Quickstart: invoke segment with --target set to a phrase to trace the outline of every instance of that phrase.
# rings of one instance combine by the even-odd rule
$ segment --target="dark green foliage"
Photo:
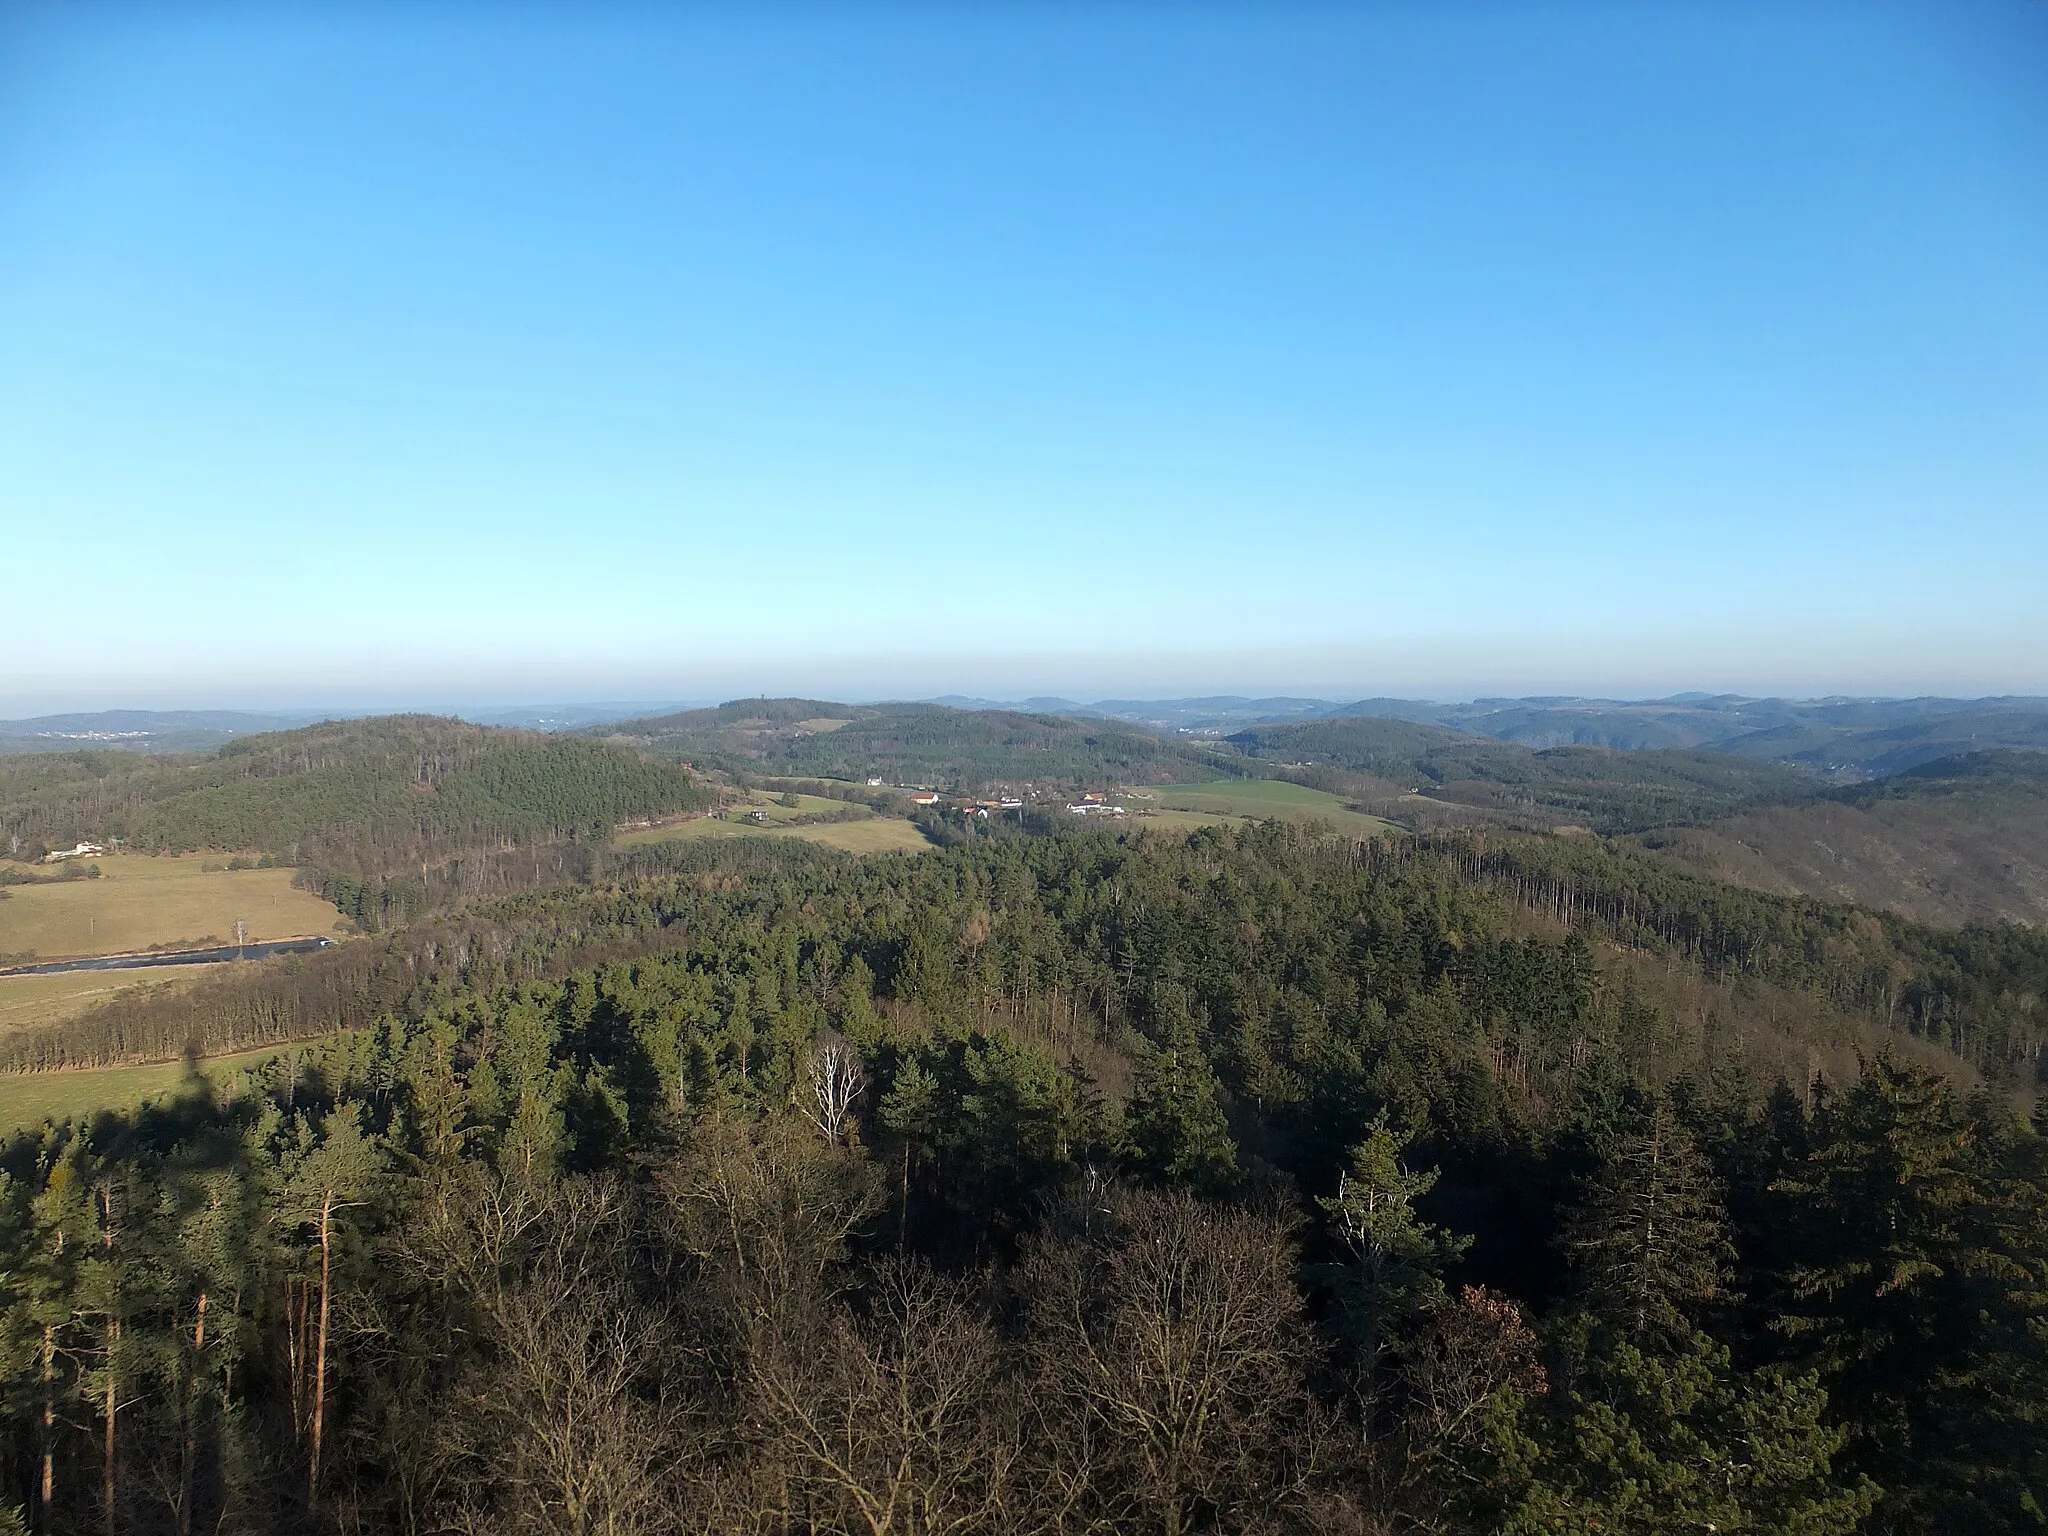
[[[1949,1081],[1882,1055],[1855,1086],[1815,1117],[1811,1152],[1780,1174],[1774,1186],[1781,1220],[1797,1233],[1796,1246],[1782,1264],[1779,1329],[1797,1359],[1814,1367],[1856,1428],[1852,1459],[1873,1477],[1902,1484],[1883,1512],[1883,1529],[1914,1530],[1939,1517],[1951,1530],[1998,1531],[2034,1528],[2048,1505],[2048,1337],[2040,1322],[2048,1294],[2048,1197],[2039,1137],[2009,1121],[1991,1101],[1962,1104]]]
[[[1561,1235],[1578,1279],[1582,1305],[1641,1345],[1682,1338],[1689,1332],[1688,1318],[1724,1298],[1723,1274],[1733,1255],[1726,1234],[1726,1220],[1710,1169],[1666,1101],[1659,1096],[1636,1112],[1616,1140]]]
[[[1704,988],[1723,970],[1819,987],[1856,953],[1902,960],[1925,935],[1684,882],[1650,859],[1586,845],[1354,844],[1279,825],[1169,839],[1093,832],[859,862],[765,839],[681,845],[619,859],[600,889],[532,891],[423,921],[176,1009],[220,1009],[241,1030],[349,1027],[212,1093],[196,1080],[178,1103],[15,1137],[0,1166],[0,1495],[63,1531],[100,1523],[109,1485],[121,1530],[422,1530],[1513,1530],[2024,1531],[2042,1494],[2048,1163],[2041,1134],[1997,1099],[1873,1052],[1859,1080],[1792,1090],[1757,1072],[1772,1060],[1805,1083],[1809,1040],[1709,1053],[1698,1020],[1651,987]],[[1948,954],[1957,987],[1990,985],[2013,955],[1993,945]]]
[[[1663,1349],[1647,1349],[1618,1338],[1579,1374],[1561,1414],[1534,1427],[1526,1443],[1522,1422],[1501,1427],[1500,1437],[1518,1456],[1523,1492],[1508,1508],[1501,1528],[1510,1536],[1557,1532],[1660,1536],[1671,1531],[1760,1531],[1792,1536],[1848,1536],[1877,1500],[1876,1486],[1838,1480],[1831,1467],[1844,1435],[1825,1422],[1827,1398],[1812,1376],[1735,1372],[1727,1349],[1689,1328]]]

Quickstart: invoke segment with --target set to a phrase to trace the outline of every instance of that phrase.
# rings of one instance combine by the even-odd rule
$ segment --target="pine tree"
[[[1864,1479],[1844,1485],[1830,1469],[1844,1434],[1825,1423],[1826,1395],[1811,1373],[1734,1372],[1727,1349],[1689,1328],[1655,1352],[1615,1339],[1582,1372],[1557,1418],[1531,1425],[1537,1450],[1525,1473],[1528,1482],[1503,1525],[1504,1536],[1661,1536],[1680,1531],[1758,1531],[1790,1536],[1847,1536],[1871,1509],[1878,1491]],[[1500,1432],[1503,1439],[1521,1438],[1513,1428]]]
[[[310,1503],[318,1499],[325,1438],[335,1260],[345,1214],[370,1202],[383,1169],[382,1149],[364,1130],[360,1106],[343,1104],[316,1123],[310,1116],[299,1117],[283,1161],[283,1208],[286,1219],[308,1235],[318,1254],[317,1293],[309,1295],[306,1278],[300,1280],[297,1333],[304,1339],[303,1419],[307,1444],[307,1498]]]
[[[885,1130],[900,1142],[899,1243],[906,1237],[913,1161],[917,1148],[929,1142],[938,1127],[939,1081],[915,1059],[905,1061],[878,1106],[878,1119]]]

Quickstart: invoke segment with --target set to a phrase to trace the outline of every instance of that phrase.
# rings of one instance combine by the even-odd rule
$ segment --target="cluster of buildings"
[[[1066,808],[1071,814],[1084,816],[1093,815],[1120,817],[1127,814],[1126,809],[1122,804],[1109,802],[1104,795],[1097,793],[1087,793],[1077,802],[1070,802]]]
[[[892,787],[903,793],[914,806],[930,808],[942,807],[970,818],[985,820],[1005,814],[1022,813],[1027,803],[1023,796],[1006,792],[995,798],[979,799],[944,794],[927,788],[898,785]],[[1103,793],[1089,792],[1065,804],[1068,813],[1079,816],[1124,817],[1128,808]],[[867,780],[869,787],[885,787],[883,779],[877,777]]]

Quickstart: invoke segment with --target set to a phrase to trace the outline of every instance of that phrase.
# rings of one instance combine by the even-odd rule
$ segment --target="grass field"
[[[765,824],[742,820],[720,820],[704,817],[666,827],[645,829],[618,838],[622,847],[687,838],[727,838],[751,835],[773,835],[793,837],[858,854],[928,851],[931,846],[913,824],[900,818],[876,816],[847,821],[791,827],[784,823],[800,811],[784,811],[781,821],[772,818]],[[819,802],[836,806],[838,802]]]
[[[185,1080],[187,1068],[182,1061],[131,1066],[0,1075],[0,1131],[33,1128],[46,1119],[60,1119],[105,1109],[118,1111],[136,1108],[157,1097],[176,1091]],[[215,1081],[276,1055],[288,1047],[271,1046],[203,1062],[200,1069]]]
[[[1327,823],[1353,836],[1372,836],[1397,830],[1387,821],[1349,809],[1341,799],[1328,793],[1281,780],[1227,780],[1204,784],[1124,791],[1125,803],[1134,810],[1191,813],[1217,818],[1312,820]],[[1164,822],[1164,814],[1145,818],[1156,826]]]
[[[348,929],[334,907],[315,894],[293,888],[291,869],[246,870],[204,869],[202,864],[220,864],[220,855],[151,856],[127,853],[96,860],[101,877],[6,888],[9,898],[0,902],[0,954],[29,954],[49,958],[115,953],[192,940],[233,941],[235,921],[246,920],[250,940],[343,933]]]
[[[1131,817],[1130,826],[1185,832],[1208,826],[1236,826],[1246,824],[1248,818],[1212,812],[1146,807],[1142,814]]]
[[[53,975],[0,977],[0,1032],[30,1026],[49,1025],[84,1013],[127,990],[144,987],[182,988],[220,973],[223,965],[185,965],[142,968],[115,972],[89,971]]]

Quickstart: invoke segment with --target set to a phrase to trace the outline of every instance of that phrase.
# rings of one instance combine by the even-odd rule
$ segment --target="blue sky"
[[[104,705],[391,703],[738,694],[1600,691],[2048,691],[2048,14],[2039,5],[484,6],[0,4],[0,713]]]

